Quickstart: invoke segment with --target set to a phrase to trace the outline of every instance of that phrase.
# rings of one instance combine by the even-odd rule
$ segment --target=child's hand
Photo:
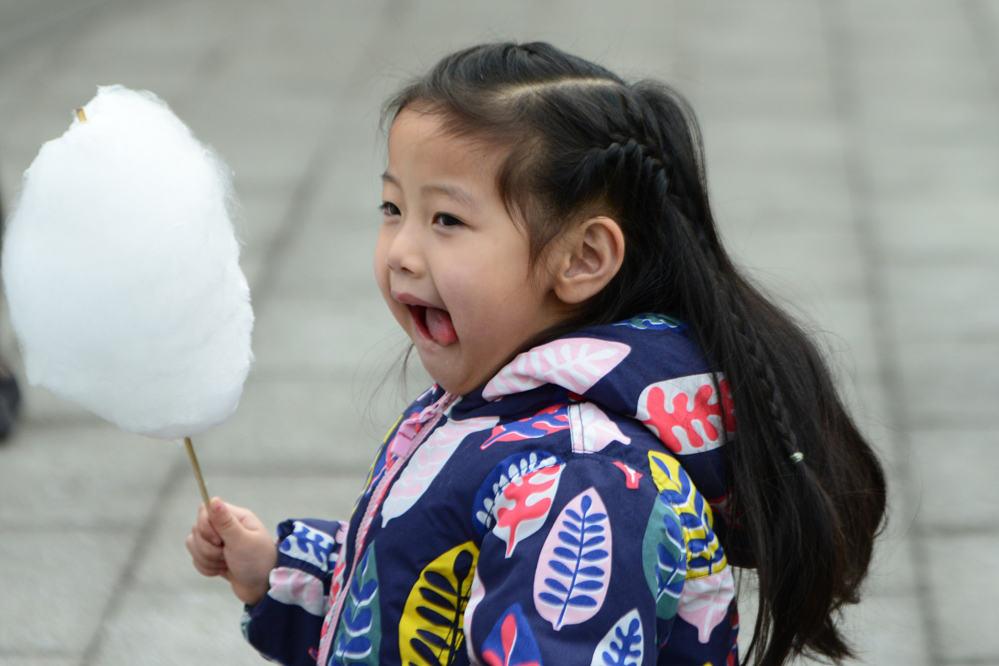
[[[235,595],[246,604],[255,605],[264,597],[269,588],[268,578],[277,561],[277,546],[265,527],[255,514],[247,509],[229,504],[216,497],[211,500],[211,513],[210,517],[203,504],[199,507],[198,518],[185,542],[192,557],[195,568],[204,576],[221,576],[230,582]]]

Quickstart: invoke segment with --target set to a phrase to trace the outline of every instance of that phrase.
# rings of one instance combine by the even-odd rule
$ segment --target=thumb
[[[231,510],[228,504],[216,496],[210,501],[209,520],[221,538],[225,541],[241,536],[244,529]]]

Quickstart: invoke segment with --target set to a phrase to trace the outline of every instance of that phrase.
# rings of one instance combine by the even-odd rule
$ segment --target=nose
[[[419,241],[419,231],[416,224],[402,220],[390,234],[386,256],[386,262],[390,270],[395,273],[406,274],[415,277],[422,275],[424,268],[424,262]]]

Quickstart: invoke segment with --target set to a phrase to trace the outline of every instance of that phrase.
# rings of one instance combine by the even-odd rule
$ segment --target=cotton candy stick
[[[253,319],[247,284],[238,263],[238,250],[229,212],[233,201],[228,171],[218,157],[195,139],[189,129],[155,95],[115,86],[100,88],[63,136],[45,144],[25,174],[22,196],[5,235],[2,262],[11,320],[21,346],[29,382],[41,385],[129,431],[164,439],[184,439],[206,507],[208,498],[190,438],[226,420],[236,409],[252,359],[250,341]]]

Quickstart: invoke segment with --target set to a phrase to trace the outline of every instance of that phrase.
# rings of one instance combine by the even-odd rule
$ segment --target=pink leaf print
[[[729,568],[725,568],[722,572],[699,578],[689,578],[685,581],[679,602],[678,615],[698,630],[698,639],[700,643],[707,643],[714,628],[726,618],[730,605],[735,593],[733,577]]]
[[[630,445],[631,439],[623,434],[616,423],[611,419],[598,407],[594,403],[585,402],[571,405],[569,411],[573,451],[579,453],[591,453],[600,451],[612,442],[616,441]]]
[[[411,456],[408,464],[402,471],[390,490],[381,507],[383,527],[391,520],[400,516],[410,509],[423,494],[458,447],[465,437],[473,433],[493,428],[499,421],[499,417],[478,417],[464,420],[448,420],[429,436]]]
[[[520,354],[501,370],[484,388],[483,397],[487,400],[494,400],[500,397],[525,391],[547,383],[555,384],[577,393],[584,393],[617,366],[630,352],[631,348],[625,344],[592,338],[564,338],[542,345]]]
[[[492,532],[507,544],[505,557],[510,558],[517,544],[538,531],[547,519],[564,464],[538,470],[523,476],[517,476],[506,486],[495,502],[493,511],[497,521]]]
[[[636,418],[644,424],[672,451],[680,456],[718,448],[725,442],[723,429],[732,435],[735,431],[734,411],[727,380],[722,379],[719,383],[722,399],[716,394],[710,373],[683,377],[651,384],[644,389],[639,399]]]
[[[605,599],[612,566],[612,532],[605,506],[595,488],[590,487],[572,499],[560,513],[541,550],[534,582],[534,602],[539,615],[551,623],[556,632],[564,625],[578,624],[591,618],[599,611]]]
[[[267,595],[287,605],[295,605],[316,616],[324,616],[328,608],[327,604],[328,599],[323,593],[323,582],[314,576],[298,569],[287,567],[277,567],[271,571],[269,578],[270,589]]]

